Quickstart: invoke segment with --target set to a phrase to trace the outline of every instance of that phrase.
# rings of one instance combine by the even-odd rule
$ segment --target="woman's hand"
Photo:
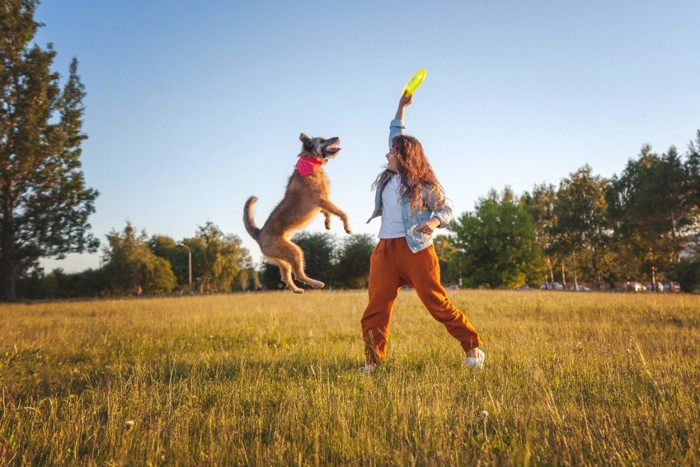
[[[406,96],[405,94],[401,97],[395,117],[395,119],[399,120],[403,120],[404,118],[404,111],[405,107],[406,107],[412,103],[412,99],[413,95]]]
[[[426,235],[431,235],[434,231],[440,224],[440,220],[436,218],[432,218],[422,222],[416,229],[417,231]]]

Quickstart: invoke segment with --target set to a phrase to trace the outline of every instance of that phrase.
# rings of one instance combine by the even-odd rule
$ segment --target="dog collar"
[[[313,157],[307,156],[303,156],[305,157],[300,157],[296,165],[297,170],[302,177],[307,176],[311,174],[315,171],[317,167],[321,166],[323,162]]]

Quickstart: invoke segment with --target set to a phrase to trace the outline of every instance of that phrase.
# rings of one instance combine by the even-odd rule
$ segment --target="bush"
[[[678,263],[671,265],[668,275],[671,280],[680,283],[682,292],[700,292],[700,257],[688,258],[683,259]]]

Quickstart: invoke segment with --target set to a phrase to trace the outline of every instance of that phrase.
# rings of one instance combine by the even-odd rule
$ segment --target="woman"
[[[405,107],[411,104],[412,96],[402,96],[395,117],[390,126],[389,144],[390,149],[387,155],[387,167],[377,178],[373,185],[376,189],[375,210],[370,220],[381,215],[380,240],[371,257],[369,283],[369,301],[361,321],[365,346],[366,365],[359,369],[363,372],[371,372],[385,359],[390,320],[399,289],[405,285],[413,286],[421,300],[433,317],[444,325],[449,333],[459,341],[466,354],[465,364],[470,367],[483,368],[485,355],[479,348],[481,342],[478,334],[463,314],[449,301],[440,282],[440,267],[432,243],[433,229],[446,227],[452,218],[452,210],[448,204],[443,190],[426,158],[420,143],[416,138],[404,134],[403,116]]]

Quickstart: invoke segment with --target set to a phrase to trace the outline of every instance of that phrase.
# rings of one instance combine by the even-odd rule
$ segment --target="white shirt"
[[[381,225],[378,236],[380,239],[401,238],[406,236],[405,229],[402,217],[402,207],[400,203],[400,178],[398,174],[394,174],[387,182],[382,193]]]

